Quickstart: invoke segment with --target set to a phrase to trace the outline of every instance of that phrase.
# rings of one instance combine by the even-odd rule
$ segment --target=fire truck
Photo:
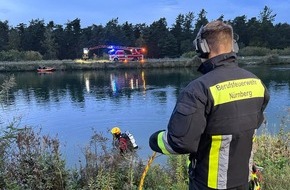
[[[143,61],[144,59],[145,48],[139,47],[134,47],[120,46],[104,45],[101,45],[97,46],[89,48],[84,48],[83,51],[83,59],[87,59],[90,57],[89,54],[94,51],[96,51],[100,49],[107,49],[107,52],[109,56],[109,60],[112,61]]]

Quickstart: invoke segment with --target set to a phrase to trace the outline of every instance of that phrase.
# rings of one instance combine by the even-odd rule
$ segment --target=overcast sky
[[[225,20],[231,20],[238,16],[246,15],[248,19],[258,16],[265,6],[268,6],[276,15],[275,23],[290,23],[290,0],[199,0],[201,1],[193,0],[120,0],[0,0],[0,21],[8,20],[10,26],[16,26],[21,23],[28,24],[33,19],[38,19],[42,20],[46,23],[53,21],[57,24],[65,25],[68,22],[78,18],[80,19],[82,28],[96,24],[100,24],[104,26],[110,20],[118,17],[119,25],[127,21],[133,24],[138,24],[145,23],[149,25],[163,17],[165,17],[170,28],[179,14],[186,14],[189,12],[193,12],[195,16],[203,9],[206,9],[208,21],[213,20],[223,15]]]

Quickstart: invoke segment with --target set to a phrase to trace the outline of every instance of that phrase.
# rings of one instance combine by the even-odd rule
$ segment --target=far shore
[[[56,70],[95,70],[118,69],[136,69],[159,68],[168,68],[191,67],[196,67],[200,65],[199,59],[195,57],[196,58],[177,58],[173,59],[169,58],[157,59],[146,59],[142,62],[138,61],[126,62],[111,62],[107,60],[83,60],[79,59],[73,60],[51,60],[29,61],[22,61],[4,62],[0,62],[0,72],[30,71],[35,71],[39,67],[52,67]],[[246,57],[238,56],[238,63],[242,65],[277,65],[281,64],[286,65],[290,64],[290,56],[252,56]]]

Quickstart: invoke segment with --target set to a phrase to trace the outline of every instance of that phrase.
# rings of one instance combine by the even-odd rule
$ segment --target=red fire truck
[[[107,52],[109,55],[109,60],[112,61],[143,61],[144,59],[145,48],[139,47],[132,47],[120,46],[104,45],[101,45],[97,46],[89,48],[84,48],[83,59],[88,59],[89,55],[89,53],[98,49],[104,48],[110,50]]]

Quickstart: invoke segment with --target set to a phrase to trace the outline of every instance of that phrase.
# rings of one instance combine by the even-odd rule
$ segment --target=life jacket
[[[117,138],[116,147],[118,147],[121,153],[124,153],[129,151],[133,151],[133,150],[138,148],[138,145],[136,143],[134,138],[132,134],[128,132],[120,134]]]
[[[122,153],[126,152],[128,149],[128,141],[126,137],[120,136],[119,141],[118,139],[119,143],[118,141],[120,152]]]

